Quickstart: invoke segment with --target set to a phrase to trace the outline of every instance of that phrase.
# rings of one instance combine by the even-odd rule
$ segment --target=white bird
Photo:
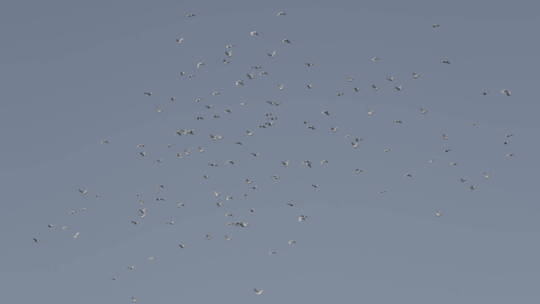
[[[255,37],[259,35],[260,34],[256,31],[252,31],[248,34],[250,34],[250,36]]]
[[[264,291],[263,289],[254,288],[253,291],[254,291],[256,295],[262,295]]]

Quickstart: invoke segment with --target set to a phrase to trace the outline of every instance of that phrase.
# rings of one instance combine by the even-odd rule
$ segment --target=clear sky
[[[540,7],[536,1],[466,0],[306,1],[157,1],[123,0],[67,1],[5,0],[0,3],[0,97],[0,203],[0,303],[131,303],[134,296],[138,303],[442,303],[537,303],[540,265],[538,186],[538,88]],[[179,129],[194,129],[194,135],[176,135]],[[233,226],[227,222],[248,222],[248,227]],[[212,141],[209,134],[224,136],[222,140]],[[141,219],[139,209],[144,207],[147,215]],[[259,296],[252,289],[264,289]],[[274,125],[260,128],[267,121]]]

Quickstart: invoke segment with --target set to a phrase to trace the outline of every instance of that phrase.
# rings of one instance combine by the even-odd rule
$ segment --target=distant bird
[[[264,291],[263,289],[254,288],[253,291],[254,291],[256,295],[262,295]]]
[[[512,92],[510,90],[504,89],[500,91],[501,93],[507,96],[511,96],[512,94]]]

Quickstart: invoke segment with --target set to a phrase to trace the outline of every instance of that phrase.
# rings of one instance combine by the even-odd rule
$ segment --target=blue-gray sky
[[[7,1],[0,3],[0,80],[2,91],[0,106],[0,176],[2,211],[0,217],[0,282],[2,303],[130,303],[132,295],[141,303],[189,302],[286,303],[368,302],[373,303],[537,303],[536,278],[540,272],[540,247],[535,240],[539,229],[537,195],[538,145],[537,94],[540,45],[535,37],[540,26],[540,5],[533,1],[237,1]],[[258,128],[269,112],[278,118],[271,128]],[[233,44],[231,64],[222,64],[226,44]],[[226,226],[231,221],[249,221],[248,228]],[[177,129],[195,129],[195,135],[176,136]],[[209,134],[222,134],[222,141],[211,142]],[[138,208],[149,210],[145,219],[139,218]],[[356,150],[351,144],[355,137],[362,138]],[[192,80],[180,75],[181,71],[195,75]],[[312,169],[301,165],[307,159],[313,162]],[[306,222],[297,222],[298,215],[308,215]],[[176,158],[188,148],[192,155]],[[513,93],[509,97],[499,92],[505,88]],[[279,107],[266,104],[268,100],[280,102]],[[252,288],[265,289],[259,297]],[[233,85],[243,78],[244,88]],[[277,50],[274,59],[265,54]],[[289,159],[289,168],[280,164]]]

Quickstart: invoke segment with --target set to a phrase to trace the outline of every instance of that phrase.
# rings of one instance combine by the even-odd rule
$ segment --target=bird
[[[256,295],[262,295],[264,291],[263,289],[254,288],[253,290]]]
[[[512,94],[512,92],[511,91],[507,89],[504,89],[500,91],[501,93],[502,94],[506,96],[511,96]]]

